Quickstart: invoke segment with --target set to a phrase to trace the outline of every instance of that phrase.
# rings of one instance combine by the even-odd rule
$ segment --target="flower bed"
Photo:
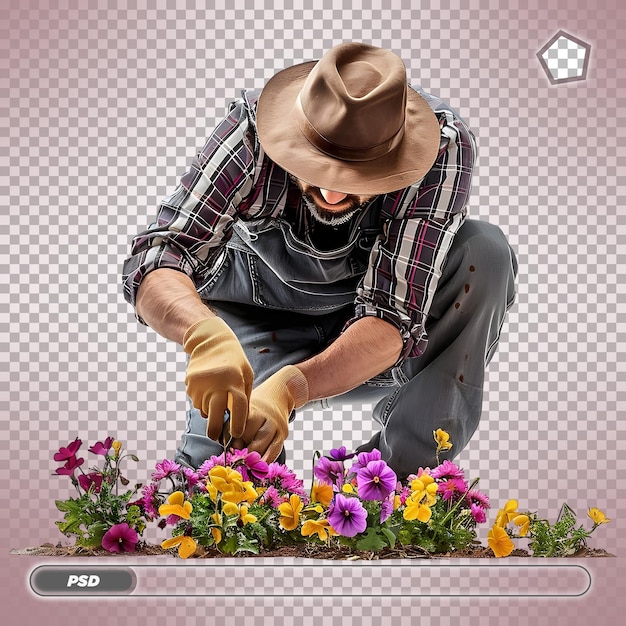
[[[65,518],[56,523],[62,533],[74,538],[77,549],[102,549],[110,553],[134,553],[148,524],[155,524],[169,535],[160,547],[183,558],[208,554],[231,555],[313,554],[370,555],[471,555],[504,557],[515,553],[514,539],[527,538],[530,556],[568,556],[581,553],[591,533],[610,520],[597,507],[588,510],[592,528],[577,525],[575,512],[565,504],[553,524],[533,513],[520,510],[517,500],[509,500],[497,513],[487,536],[488,548],[483,548],[477,540],[477,526],[486,523],[491,505],[488,496],[477,488],[478,479],[468,480],[461,468],[447,459],[439,463],[439,454],[453,447],[446,432],[438,430],[433,433],[438,465],[434,468],[423,468],[401,483],[378,451],[350,453],[343,447],[331,450],[328,456],[315,455],[314,477],[310,490],[286,465],[264,462],[256,451],[230,450],[211,458],[195,471],[168,459],[158,462],[148,484],[123,491],[130,481],[121,472],[124,461],[137,460],[137,456],[123,452],[121,443],[109,437],[89,448],[90,453],[103,458],[103,466],[83,470],[84,459],[78,456],[83,441],[78,438],[53,456],[56,461],[64,464],[55,471],[70,478],[79,496],[55,502]]]

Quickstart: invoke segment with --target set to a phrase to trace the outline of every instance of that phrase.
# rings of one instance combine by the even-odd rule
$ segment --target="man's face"
[[[305,202],[313,217],[324,224],[335,226],[346,222],[360,209],[369,203],[375,196],[363,196],[347,194],[318,188],[292,176],[292,179],[301,191]]]

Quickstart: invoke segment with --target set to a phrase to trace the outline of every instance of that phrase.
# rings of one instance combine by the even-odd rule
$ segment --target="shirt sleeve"
[[[123,264],[123,282],[125,299],[134,307],[138,289],[144,277],[157,268],[170,268],[184,272],[198,285],[218,252],[230,236],[233,222],[237,216],[237,207],[252,189],[255,166],[255,135],[249,131],[250,120],[246,103],[243,99],[234,103],[228,116],[218,125],[181,179],[174,192],[161,202],[155,222],[132,240],[131,253]]]
[[[400,330],[403,341],[403,349],[398,363],[408,356],[420,356],[428,345],[425,325],[434,294],[454,236],[466,216],[466,206],[470,195],[472,173],[477,154],[475,138],[463,121],[448,109],[438,111],[434,109],[440,121],[441,135],[440,151],[434,166],[421,181],[397,194],[383,209],[385,221],[383,232],[371,251],[369,267],[356,296],[354,317],[349,324],[364,316],[376,316],[393,324]]]

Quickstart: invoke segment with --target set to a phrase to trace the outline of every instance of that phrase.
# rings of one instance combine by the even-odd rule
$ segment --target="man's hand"
[[[273,462],[279,455],[288,433],[288,421],[293,410],[301,407],[308,402],[308,383],[306,378],[297,367],[290,365],[281,369],[252,391],[250,402],[250,410],[241,441],[235,443],[239,448],[241,444],[251,451],[258,451],[266,462]]]
[[[187,331],[183,339],[183,346],[186,353],[190,355],[186,378],[187,392],[194,405],[207,420],[207,436],[217,441],[221,434],[224,424],[224,414],[227,408],[231,409],[230,429],[233,437],[241,437],[245,433],[249,410],[249,399],[252,393],[253,371],[236,336],[227,324],[218,317],[213,316],[193,324]],[[232,400],[230,407],[228,402],[229,394]]]

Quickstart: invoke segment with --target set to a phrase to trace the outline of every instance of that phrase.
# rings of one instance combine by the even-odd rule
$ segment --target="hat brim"
[[[424,98],[412,89],[408,88],[404,138],[397,147],[382,157],[366,161],[346,161],[325,154],[312,145],[301,132],[295,117],[295,102],[307,77],[318,61],[314,61],[293,66],[279,72],[268,81],[261,93],[257,105],[256,121],[259,140],[268,157],[291,174],[309,184],[320,188],[357,195],[376,195],[399,190],[421,180],[432,167],[437,157],[440,144],[440,128],[438,119]]]

